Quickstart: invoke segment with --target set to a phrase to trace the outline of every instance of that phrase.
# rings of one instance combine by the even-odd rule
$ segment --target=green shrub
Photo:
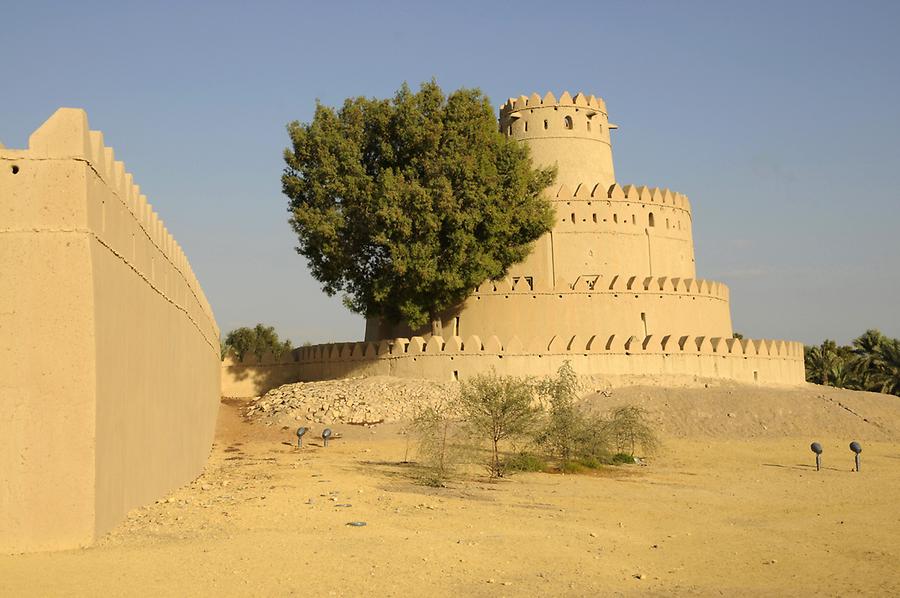
[[[535,403],[534,388],[529,380],[515,377],[501,376],[492,373],[477,376],[461,383],[459,397],[459,415],[466,425],[473,439],[490,444],[490,460],[487,467],[492,478],[503,476],[505,471],[504,463],[500,456],[500,447],[502,442],[518,438],[533,432],[539,417],[540,409]]]
[[[576,461],[564,461],[559,464],[559,472],[566,474],[576,474],[584,472],[585,468],[582,464]]]
[[[612,456],[611,460],[613,464],[633,464],[635,461],[633,456],[625,453],[619,452]]]
[[[538,387],[539,392],[546,402],[547,414],[544,427],[537,436],[537,441],[547,448],[548,453],[561,463],[584,460],[601,462],[609,456],[609,442],[604,433],[604,421],[596,416],[592,416],[577,403],[580,387],[575,371],[567,360],[559,369],[556,376],[540,383]]]
[[[464,431],[458,417],[457,404],[452,400],[437,405],[424,407],[417,412],[409,426],[409,431],[417,441],[417,454],[424,469],[421,479],[427,486],[443,486],[455,475],[457,467],[463,460],[465,449]]]
[[[504,469],[508,472],[540,472],[544,471],[549,467],[547,462],[542,456],[527,452],[519,452],[506,459],[504,463]]]
[[[635,406],[624,406],[615,409],[603,427],[603,431],[615,447],[617,453],[626,454],[633,459],[636,447],[640,447],[646,455],[655,452],[659,446],[659,440],[647,421],[645,412],[642,408]]]

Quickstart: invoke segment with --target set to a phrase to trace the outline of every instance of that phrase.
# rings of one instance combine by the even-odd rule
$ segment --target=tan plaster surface
[[[202,468],[212,441],[218,402],[220,373],[218,331],[208,303],[182,251],[98,131],[90,131],[84,111],[62,108],[30,136],[28,150],[0,150],[0,379],[0,447],[0,552],[62,548],[88,544],[122,519],[126,512],[193,478]]]

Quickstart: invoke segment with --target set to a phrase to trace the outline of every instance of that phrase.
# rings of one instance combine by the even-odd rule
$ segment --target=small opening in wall
[[[590,120],[587,120],[586,123],[586,127],[588,131],[591,131],[591,124]]]
[[[575,223],[576,218],[575,217],[575,213],[571,213],[570,217],[571,223]]]
[[[545,130],[548,129],[548,120],[544,120],[543,123],[544,128]]]
[[[19,169],[18,165],[12,165],[11,170],[12,174],[18,174],[19,170]]]
[[[632,220],[632,224],[636,224],[636,217],[633,213],[631,218]]]
[[[564,125],[566,129],[573,129],[573,122],[571,117],[570,116],[566,116],[564,120]]]
[[[648,336],[648,329],[647,324],[646,313],[645,312],[641,312],[641,320],[644,332],[644,337]]]
[[[666,218],[666,228],[669,229],[670,227],[670,222],[668,218]]]
[[[528,123],[527,119],[524,123],[524,131],[527,132],[528,130]]]
[[[651,211],[649,214],[648,223],[650,227],[655,227],[655,219],[654,215]]]
[[[755,370],[753,372],[754,381],[757,382],[758,382],[758,372],[759,371]]]
[[[616,213],[614,213],[613,216],[613,221],[614,223],[618,223],[618,218]]]
[[[592,215],[593,222],[596,223],[598,222],[597,215],[598,214],[594,213]]]
[[[533,277],[527,276],[526,275],[525,280],[525,281],[528,286],[529,290],[533,290],[534,288],[533,281]]]
[[[459,318],[458,316],[454,318],[453,325],[453,335],[455,336],[459,336],[459,330],[460,316]]]
[[[459,372],[458,370],[454,370],[452,375],[453,377],[452,379],[455,381],[459,381]]]

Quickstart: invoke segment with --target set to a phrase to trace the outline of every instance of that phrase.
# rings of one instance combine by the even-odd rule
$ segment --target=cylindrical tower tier
[[[511,99],[500,108],[500,127],[502,132],[519,141],[529,143],[533,163],[538,166],[558,165],[557,183],[573,186],[585,181],[600,181],[609,186],[615,182],[610,135],[610,126],[604,100],[579,93],[573,98],[565,91],[558,101],[550,92],[542,98],[536,94]]]

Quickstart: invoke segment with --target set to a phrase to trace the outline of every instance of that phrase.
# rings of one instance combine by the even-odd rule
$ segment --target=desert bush
[[[540,472],[545,471],[548,467],[547,461],[539,455],[527,451],[523,451],[514,454],[507,458],[504,463],[504,469],[508,472]]]
[[[475,442],[487,442],[490,446],[490,458],[487,468],[492,478],[503,477],[506,467],[500,451],[502,442],[522,437],[534,431],[539,417],[540,408],[535,401],[534,386],[529,380],[515,377],[501,376],[492,373],[480,375],[461,383],[459,397],[459,413]]]
[[[539,444],[545,447],[550,455],[563,464],[573,461],[599,462],[608,460],[609,450],[609,442],[604,433],[605,422],[600,418],[593,416],[577,403],[580,386],[576,373],[567,360],[559,369],[556,376],[542,381],[538,386],[538,390],[546,405],[547,412],[544,424],[536,439]]]
[[[647,420],[645,410],[636,406],[622,406],[612,411],[610,416],[603,425],[603,433],[615,447],[617,453],[626,454],[633,458],[636,448],[640,447],[646,455],[652,453],[658,449],[660,443],[655,433]]]
[[[633,464],[635,461],[634,457],[635,456],[620,452],[613,455],[611,460],[613,464]]]
[[[466,439],[459,418],[457,401],[449,400],[437,405],[426,406],[418,411],[409,425],[408,432],[417,440],[417,455],[424,468],[423,483],[434,486],[442,486],[453,477],[457,468],[464,459]]]

